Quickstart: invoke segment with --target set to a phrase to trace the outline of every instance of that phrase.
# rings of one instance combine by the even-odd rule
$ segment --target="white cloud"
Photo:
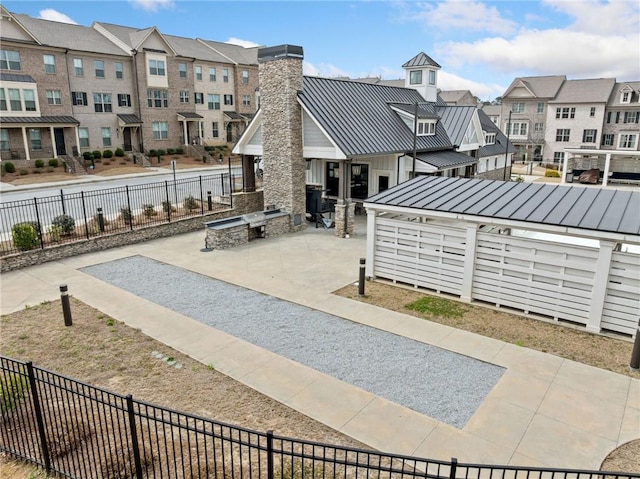
[[[338,77],[348,77],[351,75],[344,71],[333,65],[329,64],[320,64],[318,67],[306,61],[303,61],[303,74],[311,76],[317,76],[329,78]]]
[[[486,84],[466,79],[452,73],[451,73],[442,70],[438,72],[438,87],[442,90],[468,90],[472,92],[472,94],[482,99],[492,99],[506,90],[506,87],[498,84]]]
[[[39,14],[38,18],[46,20],[49,20],[63,23],[74,24],[78,24],[76,22],[66,15],[55,10],[50,8],[47,9],[39,10]]]
[[[640,30],[640,5],[637,1],[621,0],[612,0],[603,3],[590,0],[576,0],[572,1],[560,0],[543,0],[544,4],[559,12],[569,15],[575,19],[568,29],[574,31],[589,32],[593,34],[612,35],[638,34]]]
[[[171,9],[175,7],[175,2],[172,0],[129,0],[129,3],[133,5],[136,8],[151,12],[156,12],[162,9]]]
[[[259,44],[248,40],[244,40],[233,37],[231,37],[224,43],[227,43],[240,46],[247,48],[257,47],[261,45]]]

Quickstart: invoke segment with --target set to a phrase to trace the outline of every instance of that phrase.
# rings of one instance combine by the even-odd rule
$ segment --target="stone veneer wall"
[[[504,168],[497,169],[486,172],[476,174],[475,178],[483,179],[504,181],[505,177],[505,172]],[[508,168],[506,175],[506,181],[509,181],[511,176],[511,168]]]
[[[350,203],[346,204],[335,204],[335,232],[336,236],[343,238],[347,235],[353,235],[355,218],[355,211],[356,203]],[[345,218],[347,223],[345,229]]]
[[[297,92],[302,89],[303,82],[302,69],[302,58],[284,55],[273,58],[261,56],[260,51],[258,55],[259,65],[261,105],[262,114],[264,174],[263,183],[265,209],[272,206],[290,214],[291,220],[290,227],[292,231],[305,229],[306,194],[305,185],[306,164],[303,157],[302,126],[301,108],[297,99]]]

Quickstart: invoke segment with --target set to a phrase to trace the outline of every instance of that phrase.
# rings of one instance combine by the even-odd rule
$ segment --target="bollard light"
[[[364,296],[365,294],[365,267],[366,259],[364,258],[360,258],[359,280],[358,283],[358,292],[359,296]]]
[[[70,306],[70,302],[68,292],[68,288],[66,284],[62,284],[59,288],[60,289],[62,306],[64,321],[65,326],[72,326],[72,319]]]

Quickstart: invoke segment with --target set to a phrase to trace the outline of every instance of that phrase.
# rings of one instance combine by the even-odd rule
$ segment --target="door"
[[[372,172],[372,183],[373,189],[372,194],[376,194],[386,190],[391,186],[392,171],[387,170],[373,169]]]
[[[56,152],[57,156],[66,155],[66,148],[65,143],[64,132],[63,128],[54,128],[54,134],[56,146]]]
[[[233,127],[232,123],[228,123],[226,129],[226,141],[230,143],[234,142],[233,137]]]
[[[131,128],[126,127],[128,128],[124,128],[123,133],[124,150],[127,151],[132,151],[131,130]]]

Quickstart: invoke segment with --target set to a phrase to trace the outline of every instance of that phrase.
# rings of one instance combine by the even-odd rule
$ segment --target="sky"
[[[403,64],[422,51],[442,66],[438,76],[438,87],[443,90],[469,90],[482,100],[489,101],[501,96],[517,76],[565,75],[570,79],[593,78],[616,78],[619,82],[640,80],[640,0],[565,0],[483,1],[461,0],[424,1],[392,0],[239,1],[193,0],[95,0],[57,1],[6,0],[1,4],[13,13],[24,13],[34,17],[89,26],[95,21],[143,28],[154,26],[162,33],[192,38],[199,38],[248,46],[300,45],[304,50],[304,74],[328,77],[345,76],[356,78],[369,76],[390,79],[404,78]]]

